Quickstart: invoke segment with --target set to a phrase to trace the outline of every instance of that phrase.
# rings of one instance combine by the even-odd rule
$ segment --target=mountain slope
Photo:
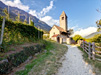
[[[97,34],[101,34],[101,30],[100,32],[96,32],[91,34],[87,36],[84,37],[86,38],[90,38]]]
[[[24,21],[25,17],[24,15],[28,16],[27,17],[27,21],[29,24],[29,18],[30,16],[32,21],[33,20],[35,26],[40,28],[41,29],[48,31],[52,28],[47,24],[44,22],[39,20],[39,19],[32,15],[22,10],[17,8],[18,7],[13,7],[9,6],[9,10],[10,16],[11,19],[15,20],[15,18],[17,15],[18,11],[19,11],[21,16],[20,17],[21,21]],[[8,6],[4,4],[4,3],[0,1],[0,15],[4,16],[2,15],[4,15],[3,10],[4,8],[8,8]]]

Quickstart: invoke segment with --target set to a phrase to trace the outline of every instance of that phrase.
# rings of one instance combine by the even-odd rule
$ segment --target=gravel
[[[78,49],[76,46],[67,45],[68,47],[68,51],[65,55],[65,59],[62,63],[62,67],[60,67],[57,74],[55,75],[95,75],[95,73],[93,73],[91,65],[90,65],[86,62],[84,61],[82,56],[82,52],[79,50]]]

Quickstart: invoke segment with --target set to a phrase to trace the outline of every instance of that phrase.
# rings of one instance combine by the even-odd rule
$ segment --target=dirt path
[[[79,49],[78,51],[78,48],[75,46],[66,45],[68,46],[68,51],[65,55],[65,59],[62,64],[63,64],[61,68],[59,69],[57,74],[55,75],[94,75],[96,74],[92,72],[92,69],[90,65],[87,64],[89,63],[87,63],[83,60],[82,53]]]

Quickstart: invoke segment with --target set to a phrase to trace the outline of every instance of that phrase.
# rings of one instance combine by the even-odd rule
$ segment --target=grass
[[[26,65],[24,70],[23,70],[16,72],[16,75],[29,75],[27,74],[34,75],[51,75],[55,74],[58,70],[58,69],[61,65],[61,62],[59,62],[60,58],[64,55],[67,50],[67,47],[63,45],[53,42],[47,41],[42,41],[45,45],[46,43],[46,49],[42,51],[44,52],[42,52],[35,56],[38,57],[31,62],[31,63]]]
[[[78,48],[79,49],[83,52],[83,56],[84,60],[93,66],[93,69],[96,74],[97,75],[101,75],[101,62],[96,60],[93,60],[88,58],[88,54],[85,52],[83,50],[79,45]]]

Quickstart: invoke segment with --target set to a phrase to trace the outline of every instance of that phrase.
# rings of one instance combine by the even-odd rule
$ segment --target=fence
[[[80,45],[83,50],[88,54],[89,58],[90,59],[97,60],[101,61],[101,47],[97,46],[96,46],[94,42],[92,43],[89,42],[89,43],[85,41],[83,41],[81,45]]]

